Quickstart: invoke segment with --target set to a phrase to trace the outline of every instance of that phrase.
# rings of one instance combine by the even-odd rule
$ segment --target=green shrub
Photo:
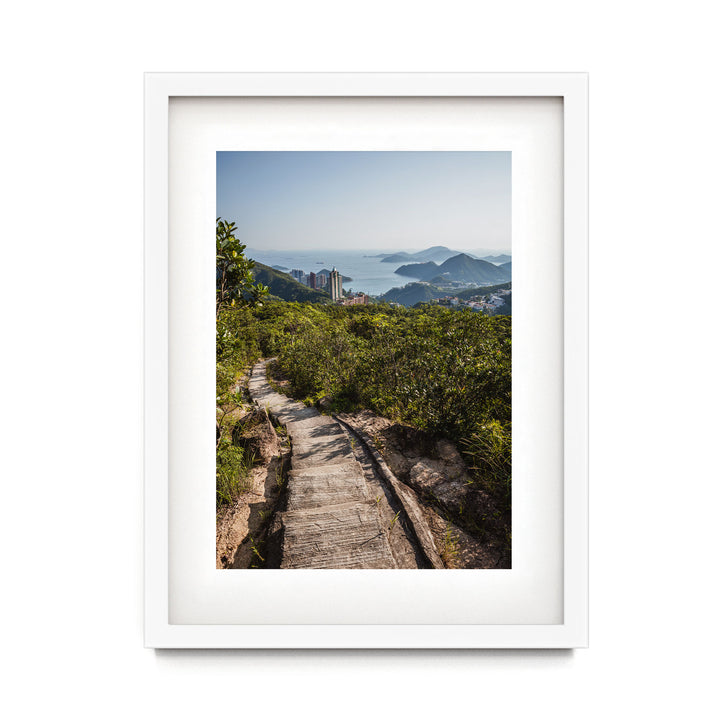
[[[469,458],[469,464],[483,480],[486,488],[499,499],[509,502],[511,485],[511,437],[510,426],[503,426],[498,421],[492,420],[480,426],[467,438],[463,439],[464,453]]]
[[[247,458],[243,448],[234,445],[230,437],[222,437],[218,443],[216,450],[216,509],[232,502],[243,492],[250,489],[249,471],[253,463],[253,458]]]
[[[228,308],[218,316],[218,392],[225,392],[239,372],[261,356],[277,356],[280,369],[291,384],[294,395],[299,398],[328,398],[333,410],[353,410],[364,407],[461,444],[478,476],[496,494],[509,495],[511,456],[511,318],[429,306],[418,308],[395,308],[385,304],[347,307],[288,302],[266,302],[261,306]]]

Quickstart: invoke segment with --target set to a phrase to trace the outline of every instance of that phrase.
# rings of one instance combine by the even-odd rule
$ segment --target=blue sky
[[[481,248],[509,250],[511,246],[511,152],[367,152],[217,152],[217,215],[238,225],[237,237],[250,247],[269,250],[334,249],[388,252],[399,250],[421,250],[433,245],[445,245],[458,250]]]

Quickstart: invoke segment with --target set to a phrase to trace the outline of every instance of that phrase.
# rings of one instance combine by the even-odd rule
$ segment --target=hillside
[[[255,281],[262,283],[270,288],[270,294],[283,300],[289,301],[323,303],[330,301],[330,296],[323,291],[315,290],[304,285],[285,273],[273,269],[256,261],[253,273]]]
[[[396,274],[415,278],[428,282],[439,282],[443,279],[447,280],[474,283],[479,285],[511,280],[511,263],[499,266],[461,253],[446,260],[439,266],[434,262],[415,263],[403,265],[396,270]]]
[[[505,283],[496,285],[471,288],[455,293],[455,296],[461,299],[466,299],[466,300],[478,295],[482,295],[491,294],[499,290],[512,288],[512,282]]]
[[[403,265],[395,270],[394,272],[399,275],[415,278],[422,280],[428,281],[439,274],[439,267],[436,263],[431,261],[432,262],[414,263]]]
[[[512,294],[508,294],[504,299],[504,304],[497,309],[494,315],[501,315],[512,316]]]
[[[446,293],[431,285],[423,283],[411,283],[401,288],[393,288],[378,298],[380,302],[394,302],[407,307],[411,307],[420,302],[429,302],[433,299],[444,296]]]
[[[486,261],[473,258],[465,254],[459,254],[447,260],[440,265],[438,274],[442,274],[451,280],[483,284],[506,281],[511,279],[511,275],[508,269],[496,266]]]

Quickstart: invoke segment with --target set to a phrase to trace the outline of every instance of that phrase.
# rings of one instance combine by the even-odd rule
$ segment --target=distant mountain
[[[324,269],[317,272],[316,275],[326,275],[328,278],[332,270]],[[344,283],[351,282],[354,280],[350,277],[342,275],[342,279]]]
[[[414,253],[401,252],[389,255],[379,256],[383,258],[380,262],[389,263],[406,262],[410,260],[414,262],[425,262],[432,261],[440,263],[455,255],[459,254],[459,251],[452,250],[444,246],[434,246],[425,250]]]
[[[511,279],[510,269],[502,266],[497,266],[483,260],[473,258],[466,254],[459,254],[443,262],[439,267],[439,273],[451,280],[482,284],[494,283],[506,281]]]
[[[506,281],[511,279],[511,264],[497,266],[483,260],[477,259],[465,254],[458,254],[446,260],[439,267],[435,262],[415,263],[401,266],[394,272],[400,275],[417,278],[422,281],[439,283],[445,280],[475,283],[479,285]]]
[[[254,279],[268,286],[271,294],[285,301],[310,302],[321,303],[330,301],[330,296],[323,291],[315,290],[304,285],[288,275],[256,261],[253,271]]]
[[[501,268],[507,272],[509,276],[511,276],[512,268],[512,261],[501,264],[500,267]]]
[[[394,288],[379,297],[379,301],[394,302],[405,306],[410,307],[420,302],[428,302],[436,298],[443,297],[446,293],[433,286],[422,283],[411,283],[401,288]]]
[[[466,253],[473,257],[486,260],[490,257],[504,255],[510,255],[512,251],[503,249],[493,248],[477,248]]]
[[[480,258],[485,261],[497,265],[501,265],[507,263],[511,261],[511,256],[506,254],[501,254],[497,255],[492,255]]]
[[[381,262],[386,263],[393,263],[402,262],[407,260],[414,259],[410,253],[404,252],[399,252],[394,254],[387,254],[375,256],[376,257],[382,257]]]
[[[283,272],[289,272],[289,268],[283,266],[277,265],[273,265],[272,268],[273,269]]]
[[[428,281],[439,274],[439,267],[435,262],[429,261],[431,262],[418,263],[414,263],[403,265],[395,270],[396,274],[415,278],[426,281]]]
[[[437,263],[441,263],[459,253],[460,251],[452,250],[444,246],[434,246],[423,251],[413,254],[413,259],[417,261],[424,262],[433,261]]]

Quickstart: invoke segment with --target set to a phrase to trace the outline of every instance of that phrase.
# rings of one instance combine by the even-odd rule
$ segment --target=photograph
[[[217,151],[216,160],[216,569],[508,569],[512,567],[512,153],[508,151]]]

